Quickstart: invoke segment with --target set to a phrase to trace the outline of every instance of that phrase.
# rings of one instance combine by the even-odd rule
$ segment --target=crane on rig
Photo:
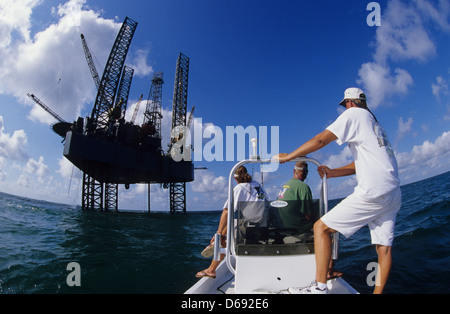
[[[58,122],[52,124],[52,127],[53,131],[64,138],[67,131],[70,127],[72,124],[66,121],[62,118],[49,107],[33,94],[27,93],[27,96],[30,98],[43,109],[56,119]]]
[[[142,126],[134,124],[138,108],[136,109],[131,121],[124,121],[134,70],[124,63],[138,23],[126,17],[119,31],[100,80],[84,35],[80,36],[88,65],[97,88],[97,93],[90,117],[80,117],[71,124],[57,118],[52,110],[46,106],[40,105],[56,118],[64,126],[58,134],[65,138],[63,155],[83,172],[82,210],[118,211],[118,184],[124,184],[126,188],[135,183],[157,183],[170,186],[170,213],[186,213],[185,184],[194,180],[194,167],[191,159],[175,160],[172,153],[165,154],[161,146],[161,124],[162,114],[161,109],[163,76],[162,72],[155,73],[153,77]],[[172,120],[172,130],[186,124],[187,89],[188,85],[189,58],[180,52],[176,68]],[[171,144],[177,143],[177,138],[171,137]],[[189,146],[181,149],[191,149]],[[138,102],[142,100],[142,94]]]
[[[37,97],[33,94],[27,93],[27,96],[32,99],[35,103],[39,105],[47,112],[60,122],[65,122],[65,120],[63,119],[51,109],[46,105]]]
[[[100,86],[100,79],[93,60],[92,55],[89,48],[87,43],[83,34],[81,34],[80,37],[81,37],[83,49],[88,63],[89,68],[95,84],[98,90]]]
[[[131,119],[131,123],[134,124],[138,113],[139,111],[140,105],[142,101],[143,94],[141,94],[137,102]]]

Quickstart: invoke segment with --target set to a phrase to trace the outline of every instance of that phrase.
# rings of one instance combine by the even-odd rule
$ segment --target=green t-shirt
[[[287,206],[278,208],[278,212],[284,228],[291,228],[295,229],[300,233],[310,233],[314,222],[312,216],[312,196],[311,191],[308,185],[300,180],[292,177],[284,186],[277,199],[288,203]]]

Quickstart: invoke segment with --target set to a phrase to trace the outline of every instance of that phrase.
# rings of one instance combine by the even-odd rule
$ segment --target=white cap
[[[361,89],[353,87],[345,90],[344,97],[344,98],[340,103],[339,105],[345,106],[345,102],[344,101],[348,99],[353,99],[366,100],[366,97],[364,93]]]

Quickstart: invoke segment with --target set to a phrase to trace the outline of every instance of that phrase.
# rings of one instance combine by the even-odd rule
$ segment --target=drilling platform
[[[170,213],[186,213],[186,182],[194,181],[194,166],[190,158],[173,158],[178,154],[190,157],[191,147],[184,145],[182,130],[189,126],[193,114],[187,120],[187,100],[189,65],[189,58],[180,52],[177,60],[173,96],[171,139],[166,153],[161,146],[162,88],[164,81],[162,72],[155,73],[152,80],[142,125],[134,124],[142,98],[140,97],[131,120],[125,121],[125,114],[134,70],[124,63],[138,23],[126,17],[119,31],[109,56],[101,80],[97,72],[85,37],[81,35],[82,44],[89,68],[98,91],[90,117],[80,117],[73,123],[66,122],[35,96],[31,94],[27,95],[59,121],[52,126],[55,132],[64,138],[64,146],[63,155],[83,172],[82,197],[82,210],[118,211],[118,185],[123,183],[127,189],[131,184],[144,183],[149,184],[158,183],[170,189]]]

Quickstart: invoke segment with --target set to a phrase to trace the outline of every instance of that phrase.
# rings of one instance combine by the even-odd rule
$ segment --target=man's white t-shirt
[[[364,199],[369,201],[386,194],[392,191],[398,187],[400,183],[398,176],[398,168],[396,159],[390,143],[383,128],[366,109],[352,107],[346,110],[338,117],[336,121],[326,129],[330,131],[338,138],[336,142],[340,145],[347,143],[355,161],[356,177],[358,183],[355,192]]]

